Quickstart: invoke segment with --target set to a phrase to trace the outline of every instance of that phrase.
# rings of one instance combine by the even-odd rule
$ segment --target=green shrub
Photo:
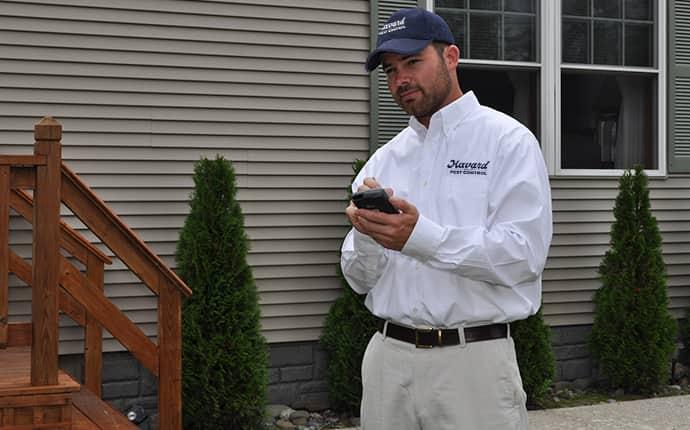
[[[511,323],[511,334],[515,342],[516,354],[524,389],[527,395],[527,402],[529,407],[542,407],[555,373],[555,359],[550,340],[551,335],[550,328],[544,323],[541,308],[537,314],[531,316],[527,319]]]
[[[376,320],[364,305],[364,295],[359,295],[353,291],[341,275],[343,290],[343,294],[332,306],[327,316],[321,342],[329,357],[327,375],[331,407],[336,410],[358,416],[362,395],[361,364],[366,347],[371,337],[376,330]]]
[[[680,329],[680,337],[683,344],[683,349],[679,357],[681,362],[687,366],[690,366],[690,309],[688,309],[686,313],[686,317],[684,321],[681,322]]]
[[[591,353],[611,388],[622,388],[628,392],[649,394],[668,378],[670,357],[675,348],[676,324],[668,311],[664,262],[661,247],[661,237],[656,221],[651,212],[647,177],[640,166],[636,166],[634,174],[628,169],[620,179],[619,190],[614,209],[615,220],[611,230],[611,244],[599,268],[603,285],[595,294],[596,314],[591,336]]]
[[[342,295],[331,307],[326,319],[321,342],[329,358],[328,362],[327,377],[331,407],[339,411],[358,416],[362,394],[361,367],[362,358],[369,340],[376,330],[376,320],[364,304],[365,295],[358,295],[348,284],[338,266],[338,273],[341,279]],[[352,165],[355,177],[364,164],[365,160],[356,160]],[[347,193],[349,202],[351,194],[351,190],[349,186]]]
[[[267,357],[265,341],[260,333],[258,295],[247,259],[248,243],[241,209],[236,199],[235,176],[231,163],[220,156],[214,160],[202,159],[196,163],[194,179],[195,188],[190,201],[191,210],[181,231],[177,249],[177,258],[179,274],[193,290],[193,295],[183,303],[183,415],[185,429],[258,429],[264,412],[267,381]]]

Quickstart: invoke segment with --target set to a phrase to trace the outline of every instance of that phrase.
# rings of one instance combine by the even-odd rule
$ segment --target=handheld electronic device
[[[352,196],[352,201],[358,208],[365,209],[375,209],[385,213],[396,214],[400,212],[390,203],[387,194],[384,189],[378,188],[354,193]]]

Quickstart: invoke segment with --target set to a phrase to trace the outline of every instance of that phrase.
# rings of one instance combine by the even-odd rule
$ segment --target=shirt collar
[[[454,101],[442,108],[431,116],[430,127],[436,127],[439,123],[442,128],[444,135],[448,136],[467,115],[479,106],[478,100],[471,90]],[[409,125],[417,134],[422,139],[425,137],[428,130],[413,115],[409,121]]]

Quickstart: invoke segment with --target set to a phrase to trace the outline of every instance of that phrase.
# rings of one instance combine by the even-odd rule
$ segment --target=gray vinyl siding
[[[318,339],[327,310],[341,291],[336,272],[340,242],[348,230],[343,212],[353,159],[366,157],[369,145],[369,78],[361,66],[369,47],[369,1],[359,0],[236,0],[212,1],[140,0],[41,0],[33,1],[0,1],[0,154],[31,153],[33,125],[44,115],[52,115],[63,123],[63,155],[67,163],[172,267],[179,230],[184,223],[195,160],[220,154],[234,162],[247,231],[252,242],[249,258],[260,294],[263,332],[270,343]],[[106,292],[148,335],[156,336],[156,300],[118,260],[106,271]],[[26,320],[30,313],[30,291],[12,278],[10,312],[12,321]],[[61,353],[80,352],[83,331],[65,319],[61,333]],[[25,257],[31,256],[30,233],[25,223],[13,218],[13,248]],[[104,343],[107,351],[121,348],[110,338]],[[66,213],[66,219],[77,227],[80,223]]]
[[[601,285],[597,270],[602,259],[609,246],[609,231],[614,218],[612,210],[617,193],[618,179],[593,178],[589,179],[551,178],[554,219],[554,236],[543,278],[543,297],[545,320],[551,325],[592,324],[594,315],[593,294]],[[664,260],[666,265],[669,307],[676,317],[682,317],[690,304],[690,199],[690,176],[677,176],[663,179],[650,179],[650,194],[652,211],[657,220],[662,236]]]

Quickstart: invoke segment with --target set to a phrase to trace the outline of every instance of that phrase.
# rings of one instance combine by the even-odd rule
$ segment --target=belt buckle
[[[421,332],[426,333],[430,333],[436,330],[438,338],[437,343],[438,341],[438,346],[442,346],[442,333],[441,329],[436,329],[429,327],[424,328],[415,328],[415,347],[422,349],[430,349],[435,346],[432,344],[427,345],[419,343],[419,333]]]

